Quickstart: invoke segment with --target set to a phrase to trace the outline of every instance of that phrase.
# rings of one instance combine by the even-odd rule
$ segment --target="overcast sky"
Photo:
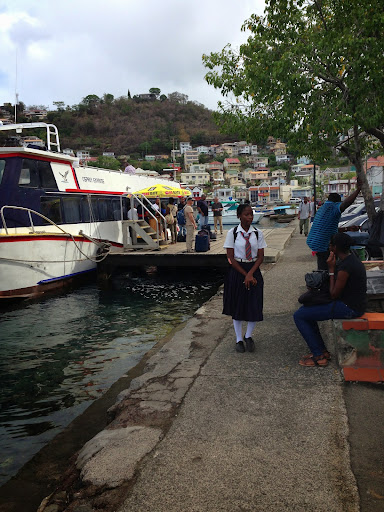
[[[237,45],[246,40],[247,34],[240,31],[242,24],[253,13],[263,14],[265,0],[91,0],[0,0],[0,104],[7,102],[14,103],[17,59],[17,90],[20,100],[27,105],[44,105],[52,107],[52,101],[63,101],[68,105],[78,104],[85,95],[110,93],[117,97],[127,94],[129,88],[131,95],[148,92],[150,87],[159,87],[164,95],[176,91],[189,95],[190,100],[197,101],[212,109],[216,109],[219,93],[205,83],[204,76],[206,72],[201,60],[202,54],[220,50],[228,43]]]

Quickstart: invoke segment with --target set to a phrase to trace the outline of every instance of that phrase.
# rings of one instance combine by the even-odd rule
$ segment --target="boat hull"
[[[98,247],[93,243],[82,237],[75,237],[45,233],[33,235],[29,234],[23,235],[0,235],[1,278],[0,283],[0,299],[34,297],[62,287],[66,281],[72,282],[76,279],[96,270],[96,259]]]

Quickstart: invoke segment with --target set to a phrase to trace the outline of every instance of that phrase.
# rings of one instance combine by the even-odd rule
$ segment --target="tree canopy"
[[[371,142],[366,135],[370,134],[380,140],[384,146],[384,97],[382,93],[384,82],[384,18],[381,0],[267,0],[264,16],[251,15],[241,29],[251,31],[247,41],[237,50],[228,45],[222,51],[203,56],[203,61],[208,70],[206,81],[220,90],[227,100],[219,103],[219,121],[226,131],[234,130],[249,140],[261,140],[268,134],[287,139],[290,149],[320,162],[331,155],[335,147],[349,158],[364,181],[363,192],[369,203],[369,191],[362,167],[362,154]],[[372,202],[371,217],[375,213]]]

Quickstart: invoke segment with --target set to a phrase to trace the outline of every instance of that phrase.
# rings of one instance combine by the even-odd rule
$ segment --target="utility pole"
[[[176,181],[176,177],[175,160],[175,139],[176,138],[172,137],[173,149],[172,153],[173,161],[173,177],[174,181]]]
[[[314,215],[316,212],[316,165],[314,162],[313,167],[313,177],[314,195]]]

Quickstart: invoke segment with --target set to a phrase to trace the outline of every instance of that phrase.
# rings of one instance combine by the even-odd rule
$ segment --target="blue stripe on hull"
[[[60,280],[67,279],[88,273],[96,271],[96,266],[95,268],[79,272],[62,276],[44,280],[40,281],[37,283],[38,285],[45,284]]]

